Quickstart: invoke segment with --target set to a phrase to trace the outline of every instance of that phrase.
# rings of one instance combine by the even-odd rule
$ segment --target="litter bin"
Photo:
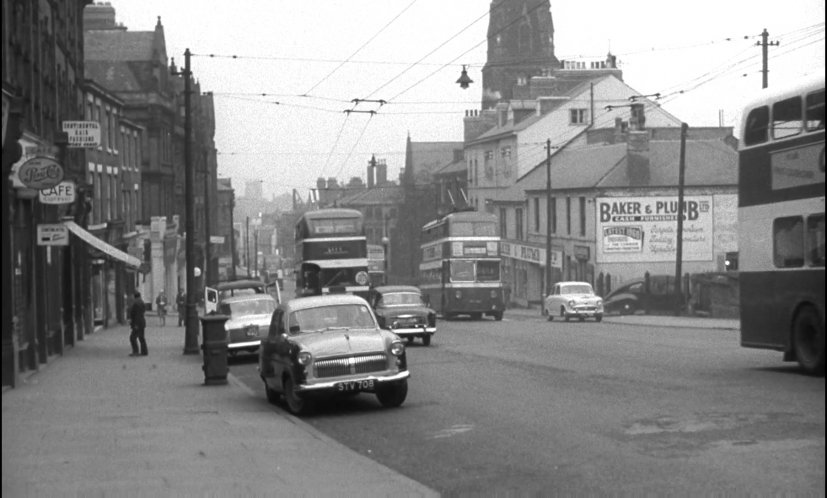
[[[202,328],[202,334],[203,338],[201,348],[203,352],[203,359],[204,363],[202,368],[205,375],[205,384],[212,385],[227,384],[228,364],[227,357],[228,335],[225,329],[225,323],[229,317],[225,315],[215,314],[210,314],[200,317]]]

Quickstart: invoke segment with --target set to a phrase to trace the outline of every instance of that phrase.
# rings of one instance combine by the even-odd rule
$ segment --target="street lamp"
[[[191,111],[191,80],[192,76],[190,66],[191,51],[187,48],[184,53],[185,59],[185,65],[183,71],[176,71],[172,67],[171,74],[183,76],[184,80],[184,98],[185,114],[184,127],[185,197],[185,235],[186,271],[186,309],[184,354],[198,354],[198,330],[196,300],[195,256],[194,195],[194,176],[192,160],[192,146],[191,142],[192,134]]]

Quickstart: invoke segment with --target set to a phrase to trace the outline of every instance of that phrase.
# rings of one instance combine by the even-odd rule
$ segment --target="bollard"
[[[200,317],[202,328],[202,343],[203,359],[204,363],[202,368],[205,373],[205,385],[218,385],[227,384],[228,364],[227,358],[228,334],[225,328],[225,323],[229,317],[225,315],[214,314],[210,314],[205,316]]]

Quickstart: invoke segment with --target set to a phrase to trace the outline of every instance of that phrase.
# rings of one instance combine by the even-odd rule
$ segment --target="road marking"
[[[435,439],[446,438],[450,437],[466,432],[470,431],[475,427],[470,424],[455,424],[449,428],[441,430],[430,436],[430,439]]]

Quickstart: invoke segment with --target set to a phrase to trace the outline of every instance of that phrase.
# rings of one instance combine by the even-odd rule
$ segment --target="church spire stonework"
[[[548,74],[553,70],[560,67],[560,63],[554,54],[554,30],[549,0],[493,0],[490,7],[488,37],[488,50],[487,61],[482,71],[482,82],[483,88],[482,109],[493,108],[499,100],[509,101],[515,97],[515,88],[519,94],[519,87],[525,86],[532,76]]]

